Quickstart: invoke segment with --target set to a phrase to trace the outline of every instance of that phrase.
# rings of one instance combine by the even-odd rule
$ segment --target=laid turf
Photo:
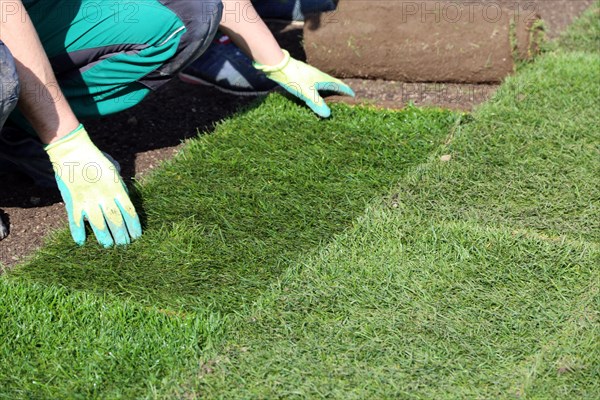
[[[578,52],[568,53],[558,52],[545,55],[517,76],[507,79],[493,100],[479,109],[473,122],[458,129],[455,140],[440,151],[452,155],[450,163],[429,163],[403,181],[399,190],[401,204],[420,204],[423,210],[445,218],[472,219],[486,224],[507,225],[525,229],[531,229],[557,239],[569,238],[577,240],[600,242],[600,163],[599,154],[600,132],[597,128],[600,123],[600,116],[596,109],[600,97],[600,67],[598,55]]]
[[[150,178],[140,189],[148,224],[144,238],[128,248],[105,251],[91,244],[76,249],[65,233],[28,263],[0,281],[0,341],[0,398],[102,397],[217,398],[329,397],[338,398],[600,398],[600,293],[600,224],[600,137],[595,109],[600,97],[600,55],[566,41],[507,81],[492,101],[476,111],[470,121],[448,112],[411,109],[398,113],[335,106],[332,121],[318,121],[307,111],[278,96],[218,126],[215,131],[192,142],[181,155]],[[597,7],[565,37],[593,39]]]
[[[233,323],[220,350],[204,360],[213,373],[190,379],[185,393],[209,397],[240,398],[296,397],[301,398],[566,398],[588,399],[600,397],[600,270],[600,138],[597,105],[600,100],[600,59],[595,50],[572,52],[563,47],[522,69],[517,77],[509,79],[491,102],[476,111],[473,122],[459,127],[449,144],[438,149],[435,156],[403,178],[394,195],[371,207],[354,227],[293,269]],[[589,22],[579,22],[569,36],[584,36]],[[440,155],[451,155],[450,162],[441,162]],[[597,18],[597,8],[585,18]]]
[[[191,380],[186,391],[210,398],[334,398],[345,399],[390,398],[454,399],[459,398],[596,398],[600,392],[598,334],[599,274],[600,252],[596,245],[556,242],[525,233],[515,233],[512,229],[484,227],[473,221],[435,221],[424,215],[419,217],[383,207],[374,207],[357,226],[294,269],[235,324],[222,350],[204,361],[214,372]]]
[[[591,52],[600,53],[600,3],[596,2],[593,6],[588,9],[581,17],[574,21],[572,25],[559,39],[557,43],[561,50],[576,51]]]
[[[23,326],[40,325],[29,332],[30,342],[0,341],[0,366],[30,364],[29,368],[0,368],[0,397],[32,392],[42,398],[55,398],[67,393],[113,398],[118,389],[136,396],[152,395],[152,387],[169,388],[170,375],[197,370],[201,346],[192,346],[220,339],[220,327],[224,325],[224,313],[239,312],[243,306],[262,294],[283,271],[353,224],[369,202],[388,193],[407,169],[424,161],[427,155],[444,141],[461,116],[446,111],[409,109],[400,113],[336,106],[331,121],[319,121],[309,111],[280,96],[271,96],[259,107],[245,112],[219,125],[214,132],[187,143],[183,152],[139,187],[147,220],[144,237],[126,249],[103,250],[90,239],[85,247],[77,249],[65,231],[39,253],[32,262],[16,269],[5,279],[21,286],[0,295],[9,313],[2,321],[2,335],[13,338],[23,335]],[[131,315],[119,315],[120,303],[115,299],[105,312],[92,293],[135,301],[154,310],[146,313],[139,307],[133,313],[147,322],[130,327]],[[48,295],[57,297],[53,318],[39,319],[39,307],[47,302]],[[178,315],[186,315],[197,329],[187,328],[180,333]],[[68,357],[60,357],[65,335],[73,338]],[[18,308],[20,293],[27,291],[31,299],[29,308]],[[79,321],[81,297],[93,300],[91,306],[84,302],[85,321]],[[166,326],[154,308],[161,308],[174,326]],[[23,323],[12,324],[15,315],[22,315]],[[59,319],[68,319],[68,327],[54,323]],[[107,353],[120,354],[116,363]],[[54,294],[55,286],[68,288]],[[141,379],[149,371],[157,376]],[[136,346],[144,346],[145,353],[139,353]],[[35,342],[41,347],[31,354]],[[88,374],[98,374],[95,381]]]
[[[174,385],[186,376],[181,372],[199,367],[197,361],[201,351],[209,347],[211,338],[220,336],[224,320],[216,315],[198,313],[187,315],[166,312],[159,309],[146,307],[108,295],[99,296],[29,283],[17,283],[2,279],[0,283],[0,384],[0,399],[9,399],[136,398],[154,395],[157,390]]]
[[[271,96],[261,105],[219,125],[213,134],[203,136],[187,145],[183,152],[140,188],[147,220],[144,237],[128,248],[107,251],[89,240],[86,247],[78,249],[66,235],[41,251],[35,260],[12,274],[29,280],[100,292],[111,292],[132,297],[147,304],[175,308],[196,306],[231,311],[256,296],[293,261],[304,258],[305,253],[348,227],[372,199],[388,193],[407,167],[423,161],[425,156],[443,141],[457,119],[456,115],[446,111],[410,109],[402,113],[337,107],[335,118],[321,122],[306,110],[279,96]]]

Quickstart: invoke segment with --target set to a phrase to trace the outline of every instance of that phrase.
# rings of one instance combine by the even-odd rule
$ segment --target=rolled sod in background
[[[540,44],[544,37],[543,24],[534,9],[511,9],[502,7],[495,3],[427,1],[417,2],[381,0],[340,0],[336,11],[310,16],[304,28],[304,46],[308,62],[321,70],[342,78],[358,78],[396,80],[410,82],[443,82],[478,83],[499,82],[514,71],[515,67],[520,61],[529,60],[539,52]]]

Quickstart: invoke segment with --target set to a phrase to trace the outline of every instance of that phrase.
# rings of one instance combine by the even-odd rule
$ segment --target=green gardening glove
[[[265,73],[267,77],[276,82],[289,92],[303,101],[318,115],[323,118],[328,118],[332,112],[318,92],[322,90],[355,97],[354,91],[347,85],[340,80],[330,76],[307,64],[292,58],[286,50],[283,50],[284,56],[284,60],[277,65],[273,66],[268,66],[253,62],[255,68]]]
[[[98,149],[91,141],[84,127],[80,125],[77,129],[65,137],[45,147],[53,166],[56,180],[67,210],[71,233],[75,242],[80,245],[84,244],[86,238],[84,220],[89,222],[98,241],[103,247],[110,247],[115,244],[124,245],[141,236],[141,225],[135,209],[130,200],[125,187],[115,167]]]

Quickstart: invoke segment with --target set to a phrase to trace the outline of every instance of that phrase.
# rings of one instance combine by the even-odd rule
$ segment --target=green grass
[[[47,318],[39,322],[41,335],[32,334],[42,347],[31,355],[25,345],[18,355],[11,352],[14,342],[0,342],[0,365],[20,365],[32,357],[31,369],[0,368],[0,394],[8,388],[9,399],[19,392],[38,393],[32,374],[44,377],[46,392],[55,397],[70,391],[82,396],[115,397],[115,388],[140,396],[152,396],[151,387],[169,388],[174,380],[164,376],[167,371],[176,376],[197,366],[202,347],[180,350],[179,341],[203,343],[220,340],[223,336],[210,333],[221,330],[227,313],[236,313],[263,293],[288,268],[349,227],[371,201],[388,193],[408,168],[423,162],[428,154],[443,142],[460,117],[447,111],[409,109],[402,112],[384,112],[340,106],[335,108],[336,117],[328,121],[319,121],[306,110],[279,96],[271,96],[259,107],[245,112],[219,125],[212,134],[203,136],[186,145],[185,150],[140,186],[147,223],[144,237],[125,249],[103,250],[90,239],[84,248],[74,246],[65,231],[39,252],[33,261],[10,272],[7,281],[17,282],[30,292],[34,305],[44,304],[47,298],[37,293],[40,287],[64,287],[56,297],[65,302],[56,313],[72,319],[68,337],[78,338],[71,346],[75,353],[63,359],[53,348],[64,339],[64,330]],[[68,308],[77,305],[80,291],[93,295],[125,298],[152,309],[159,308],[176,320],[180,313],[189,317],[199,329],[164,333],[163,322],[151,313],[146,325],[135,328],[138,336],[131,336],[128,319],[89,311],[85,325],[76,325],[79,310]],[[19,293],[10,291],[2,295],[12,313],[21,314],[31,325],[37,318],[37,306],[17,311],[11,304],[18,301]],[[137,341],[148,349],[146,354],[132,353],[119,362],[101,356],[115,347],[126,350]],[[4,337],[15,337],[21,334],[23,324],[5,325]],[[150,361],[166,368],[156,370],[157,378],[140,379],[151,366]],[[94,392],[89,388],[91,370],[102,377]],[[107,333],[93,341],[95,325],[102,326]],[[118,313],[119,302],[114,300],[111,312]],[[100,356],[91,351],[91,347],[97,348]]]
[[[571,51],[563,46],[522,69],[518,75],[507,80],[492,101],[478,109],[470,123],[458,127],[451,142],[437,149],[428,161],[403,177],[395,194],[371,206],[355,225],[305,261],[296,264],[273,288],[233,322],[221,350],[204,359],[214,372],[188,381],[187,393],[223,398],[450,398],[566,398],[588,399],[600,397],[600,217],[600,120],[596,110],[600,97],[600,58],[596,52]],[[579,22],[567,37],[583,36],[590,23]],[[439,155],[451,154],[451,162],[440,162]]]
[[[573,25],[558,39],[558,44],[562,50],[590,52],[600,53],[600,2],[597,2],[585,12],[582,17],[574,21]]]
[[[335,119],[320,121],[305,110],[281,97],[271,96],[261,106],[221,123],[214,132],[188,144],[183,152],[140,188],[147,220],[144,237],[125,249],[106,250],[89,240],[87,247],[77,248],[66,234],[50,246],[45,247],[31,263],[14,271],[11,276],[101,293],[110,292],[131,297],[146,304],[164,307],[193,309],[197,307],[233,311],[265,290],[270,282],[296,260],[303,258],[307,252],[347,228],[372,199],[388,193],[406,169],[424,160],[426,155],[442,143],[458,116],[447,111],[410,109],[401,113],[337,107]]]
[[[352,399],[377,398],[596,398],[599,393],[598,305],[600,301],[598,289],[600,254],[596,245],[571,243],[558,243],[526,233],[514,233],[511,229],[483,227],[473,221],[437,222],[426,216],[416,217],[382,207],[375,207],[367,213],[357,226],[294,269],[269,293],[237,321],[222,350],[205,361],[215,372],[190,382],[188,391],[205,395],[209,398],[329,398]]]
[[[600,398],[600,270],[600,121],[595,110],[600,98],[600,53],[584,44],[597,42],[597,6],[560,41],[555,50],[519,70],[518,76],[508,79],[492,101],[478,109],[468,123],[459,115],[437,110],[409,109],[399,113],[335,106],[332,121],[317,121],[309,112],[280,97],[270,97],[263,105],[220,124],[213,133],[201,137],[139,187],[148,224],[143,239],[126,249],[105,251],[92,244],[76,249],[65,231],[33,260],[0,281],[0,396],[7,398],[97,397],[222,398],[324,397],[343,398]],[[450,162],[439,160],[449,153]]]
[[[400,189],[402,204],[422,204],[422,209],[440,216],[476,220],[484,224],[506,225],[535,230],[549,236],[600,242],[600,195],[599,130],[600,118],[596,110],[600,94],[597,82],[600,78],[599,56],[582,53],[552,53],[543,57],[516,77],[508,78],[493,100],[479,109],[473,122],[458,129],[456,140],[440,151],[452,155],[452,161],[446,164],[437,162],[427,164],[404,180]]]
[[[108,295],[99,296],[29,283],[19,283],[1,279],[0,285],[0,399],[7,399],[134,398],[151,395],[161,388],[172,386],[184,378],[183,371],[197,367],[197,360],[203,350],[210,347],[212,337],[220,337],[225,319],[216,315],[195,313],[187,316],[144,306]]]

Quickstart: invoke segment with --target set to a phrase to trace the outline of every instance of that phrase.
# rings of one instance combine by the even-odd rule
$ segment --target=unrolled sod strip
[[[513,72],[516,64],[520,61],[529,59],[539,52],[539,46],[544,37],[543,24],[534,9],[520,8],[516,9],[504,8],[493,2],[422,1],[418,2],[381,0],[340,0],[336,11],[309,17],[304,27],[304,46],[309,63],[326,72],[342,78],[373,78],[411,82],[436,82],[485,83],[498,82]]]

